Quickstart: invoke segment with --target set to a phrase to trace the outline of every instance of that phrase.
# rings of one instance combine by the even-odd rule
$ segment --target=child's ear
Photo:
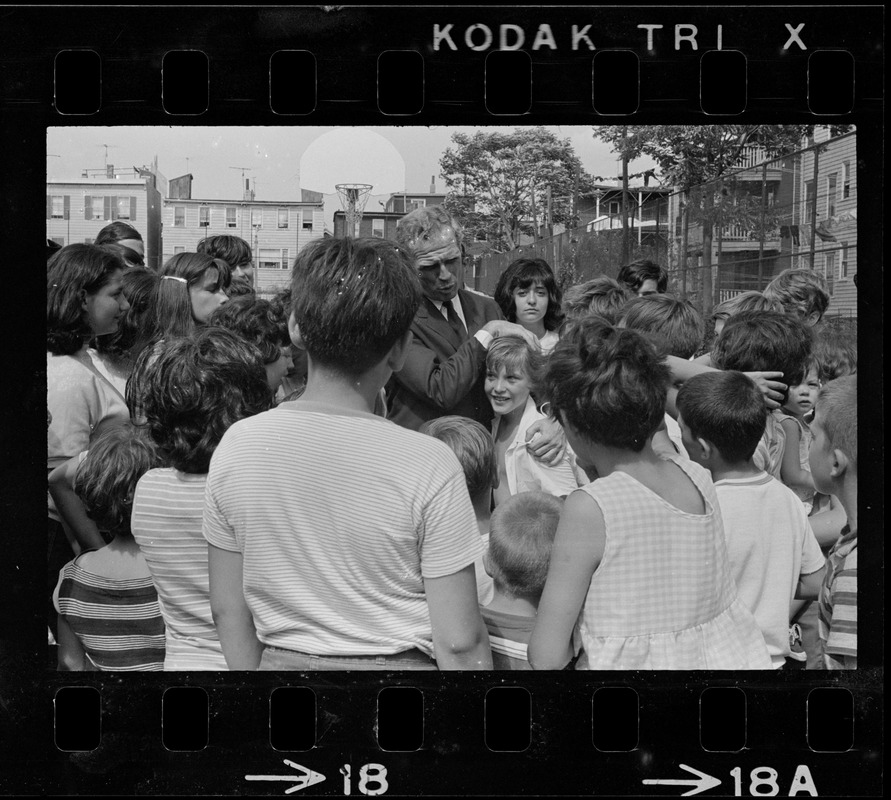
[[[493,577],[492,572],[490,566],[489,553],[487,549],[483,555],[482,560],[483,566],[486,573],[489,577]]]
[[[715,452],[714,446],[708,441],[701,437],[697,437],[696,442],[701,449],[701,456],[702,460],[707,461],[711,459]]]
[[[293,345],[301,350],[305,350],[305,346],[299,330],[299,327],[293,312],[289,315],[288,322],[288,331],[290,339]]]

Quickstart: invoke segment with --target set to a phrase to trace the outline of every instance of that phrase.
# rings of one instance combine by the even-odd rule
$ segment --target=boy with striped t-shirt
[[[500,670],[532,670],[527,658],[527,646],[536,620],[537,610],[549,568],[550,554],[559,519],[563,501],[551,494],[536,491],[518,493],[509,497],[496,508],[492,515],[488,550],[484,557],[487,570],[494,580],[494,598],[481,611],[489,633],[494,668]]]
[[[847,515],[847,524],[827,557],[827,570],[819,598],[819,631],[826,669],[855,669],[857,664],[857,374],[837,379],[826,384],[819,394],[811,429],[813,436],[809,452],[809,463],[817,492],[837,496]]]
[[[308,363],[307,387],[301,397],[230,427],[211,460],[205,499],[203,533],[208,542],[211,606],[227,664],[231,670],[487,669],[493,663],[479,610],[473,563],[483,548],[460,464],[446,444],[373,414],[378,394],[393,372],[400,369],[412,344],[410,325],[421,300],[420,282],[406,252],[385,239],[328,238],[314,241],[300,252],[293,268],[290,331],[295,345],[306,348]]]

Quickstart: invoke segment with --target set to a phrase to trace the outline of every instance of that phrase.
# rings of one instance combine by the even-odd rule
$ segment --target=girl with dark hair
[[[189,338],[171,339],[159,344],[156,357],[144,372],[144,407],[148,431],[168,466],[147,471],[136,487],[131,524],[132,532],[141,549],[157,587],[167,630],[164,670],[227,670],[210,607],[207,543],[202,534],[204,491],[211,457],[227,429],[235,422],[271,408],[272,399],[260,350],[231,331],[217,326],[205,326]]]
[[[150,301],[150,309],[147,315],[148,330],[147,343],[134,366],[125,391],[132,419],[138,423],[143,422],[142,397],[145,391],[142,375],[147,365],[157,357],[159,344],[164,341],[191,336],[201,327],[207,324],[213,313],[229,300],[225,292],[231,281],[231,270],[226,262],[201,253],[182,252],[174,255],[165,263]]]
[[[159,278],[155,272],[143,267],[132,267],[125,270],[122,277],[123,293],[129,304],[129,309],[122,317],[119,329],[113,333],[96,337],[88,351],[94,365],[121,393],[125,395],[126,384],[138,356],[147,344],[151,332],[149,326],[149,315],[152,309],[152,300]]]
[[[87,352],[87,342],[95,336],[115,333],[129,305],[123,293],[123,260],[115,253],[95,245],[73,244],[63,248],[47,263],[47,403],[49,415],[47,462],[48,472],[89,448],[90,439],[102,425],[127,422],[128,414],[124,399],[116,388],[96,370]],[[52,499],[48,496],[49,572],[50,593],[56,584],[59,569],[83,547],[101,547],[105,542],[98,536],[92,541],[78,541],[74,533],[65,529]]]
[[[535,335],[539,340],[543,352],[547,354],[553,349],[559,338],[557,331],[564,318],[561,308],[561,292],[551,268],[544,260],[537,258],[521,258],[512,262],[499,278],[494,297],[508,321],[517,323]]]
[[[582,320],[565,333],[550,359],[543,386],[582,466],[596,468],[598,479],[572,493],[566,501],[556,535],[547,579],[529,646],[529,659],[535,669],[562,669],[574,656],[572,640],[582,643],[576,669],[770,669],[771,662],[764,640],[752,613],[739,601],[726,550],[721,512],[709,471],[686,458],[655,452],[651,443],[664,415],[668,374],[654,347],[637,331],[614,328],[597,316]]]

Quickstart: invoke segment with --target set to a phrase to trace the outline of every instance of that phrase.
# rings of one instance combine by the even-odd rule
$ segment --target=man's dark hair
[[[292,281],[292,311],[307,353],[316,362],[353,374],[364,372],[381,360],[408,330],[422,299],[420,283],[407,251],[386,240],[375,238],[335,238],[315,240],[302,249],[295,260]]]
[[[778,371],[783,373],[782,381],[788,386],[800,385],[806,372],[812,352],[812,331],[798,316],[784,313],[765,311],[750,311],[737,314],[729,318],[715,344],[712,353],[712,362],[718,369],[744,372],[763,371]]]
[[[668,274],[661,266],[650,260],[640,259],[621,267],[616,279],[630,288],[633,292],[637,292],[646,280],[655,280],[658,293],[663,293],[667,290]]]
[[[694,437],[711,442],[717,449],[723,459],[730,463],[746,462],[752,457],[765,430],[768,412],[762,395],[756,384],[739,371],[714,371],[698,375],[685,382],[677,394],[677,407],[681,418]]]

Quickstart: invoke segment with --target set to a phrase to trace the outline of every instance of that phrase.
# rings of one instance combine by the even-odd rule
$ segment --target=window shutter
[[[64,203],[63,218],[66,220],[70,219],[70,196],[66,195],[65,194],[63,202]]]
[[[51,220],[52,216],[52,197],[48,195],[46,197],[46,218]]]
[[[104,209],[104,214],[103,219],[107,220],[112,219],[111,212],[111,202],[112,198],[109,196],[103,197]]]
[[[92,197],[88,195],[84,199],[84,219],[88,220],[92,219]]]
[[[135,196],[130,196],[130,223],[134,222],[136,219],[136,215],[137,199]]]
[[[109,205],[110,215],[105,218],[110,219],[114,220],[118,218],[118,200],[117,196],[111,196],[109,201]]]

